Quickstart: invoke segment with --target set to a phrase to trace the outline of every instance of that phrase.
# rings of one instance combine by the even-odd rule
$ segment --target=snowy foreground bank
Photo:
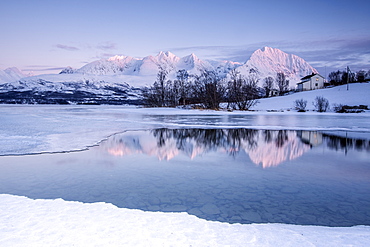
[[[367,246],[370,241],[370,226],[359,226],[343,228],[336,228],[316,226],[306,226],[275,224],[231,224],[206,221],[184,213],[172,213],[148,212],[119,208],[111,204],[103,203],[86,204],[78,202],[68,202],[61,199],[53,200],[33,200],[23,197],[1,194],[0,199],[0,246]]]

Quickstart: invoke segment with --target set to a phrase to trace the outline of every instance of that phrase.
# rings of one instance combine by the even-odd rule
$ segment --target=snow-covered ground
[[[326,98],[329,102],[331,108],[333,104],[352,105],[370,105],[370,83],[356,83],[354,84],[349,84],[347,89],[347,85],[338,86],[336,87],[317,90],[311,91],[300,92],[285,96],[259,100],[260,102],[252,109],[257,110],[283,110],[294,109],[294,101],[298,99],[302,99],[307,101],[307,110],[314,110],[315,108],[312,103],[318,95]]]
[[[7,246],[367,246],[370,239],[370,226],[358,226],[347,228],[336,228],[316,226],[306,226],[275,224],[231,224],[206,221],[184,213],[145,212],[137,210],[118,208],[111,204],[103,203],[86,204],[78,202],[68,202],[61,199],[53,200],[32,200],[25,197],[6,195],[0,195],[0,246]]]
[[[370,226],[361,226],[334,228],[330,227],[275,224],[255,224],[245,225],[206,221],[184,213],[172,213],[150,212],[120,208],[104,202],[92,204],[59,200],[34,200],[13,195],[0,194],[0,246],[367,246],[370,241]],[[308,108],[312,110],[311,103],[317,95],[328,99],[330,104],[337,103],[352,105],[370,105],[370,84],[363,84],[351,84],[348,92],[345,86],[294,94],[287,96],[260,100],[255,112],[244,112],[208,111],[172,109],[148,109],[132,107],[112,106],[64,106],[0,105],[0,155],[9,155],[80,150],[95,144],[113,134],[129,130],[150,129],[159,127],[180,128],[198,127],[205,128],[245,128],[322,130],[329,131],[345,129],[356,134],[370,135],[370,112],[357,114],[319,113],[311,111],[304,113],[298,113],[292,110],[294,99],[304,99],[308,101]],[[285,112],[267,112],[281,109]]]

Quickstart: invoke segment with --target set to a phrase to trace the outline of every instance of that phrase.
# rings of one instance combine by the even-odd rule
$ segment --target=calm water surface
[[[4,193],[44,199],[62,198],[66,200],[88,202],[109,202],[120,207],[152,211],[175,212],[186,212],[208,220],[236,223],[289,223],[293,224],[337,226],[370,225],[370,140],[359,132],[325,132],[245,129],[155,129],[148,131],[131,131],[116,135],[87,151],[68,153],[0,157],[0,193]]]

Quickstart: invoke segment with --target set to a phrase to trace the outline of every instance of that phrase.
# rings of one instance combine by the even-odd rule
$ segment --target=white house
[[[297,83],[297,90],[300,91],[312,90],[319,89],[324,87],[324,84],[325,78],[319,74],[317,74],[311,73],[313,74],[303,77],[299,83]]]
[[[297,136],[301,138],[302,142],[303,142],[312,146],[317,146],[323,143],[323,137],[321,133],[312,131],[297,131]]]

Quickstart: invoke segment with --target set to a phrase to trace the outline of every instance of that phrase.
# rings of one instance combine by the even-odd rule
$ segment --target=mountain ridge
[[[219,61],[213,60],[202,60],[193,53],[183,57],[179,57],[169,51],[165,52],[161,51],[155,56],[150,55],[142,58],[137,58],[129,56],[117,55],[104,59],[97,60],[87,64],[77,69],[67,67],[60,72],[60,74],[82,74],[86,76],[118,76],[122,77],[127,76],[136,77],[137,83],[133,80],[124,81],[132,86],[142,86],[137,77],[144,76],[151,76],[153,80],[145,84],[153,83],[160,68],[167,71],[170,79],[174,79],[177,70],[183,69],[187,70],[189,74],[199,74],[205,70],[214,70],[222,77],[226,77],[231,70],[235,69],[239,71],[241,75],[247,76],[254,72],[260,80],[260,85],[264,78],[270,76],[274,78],[278,72],[283,72],[287,77],[290,82],[290,87],[294,88],[295,84],[304,76],[314,73],[318,73],[317,70],[310,65],[303,59],[293,54],[286,53],[276,48],[264,47],[255,51],[246,62],[242,63],[228,60]],[[0,71],[0,83],[9,83],[27,77],[16,68],[12,69],[17,72],[14,76],[10,76],[3,71]],[[45,74],[43,75],[38,75],[38,77],[49,77]]]
[[[100,102],[109,102],[113,99],[120,103],[125,102],[131,97],[137,95],[140,87],[152,85],[156,79],[159,69],[167,70],[167,79],[174,80],[178,70],[183,69],[194,75],[199,75],[206,70],[213,70],[221,77],[227,78],[231,70],[236,69],[243,76],[255,75],[258,80],[258,86],[262,87],[264,78],[270,76],[274,78],[279,71],[285,73],[290,87],[294,89],[297,82],[303,77],[309,74],[318,72],[303,59],[295,55],[286,53],[276,48],[265,47],[255,51],[245,63],[234,62],[226,60],[220,61],[202,60],[193,53],[187,56],[179,57],[170,52],[160,52],[154,56],[150,55],[143,58],[116,55],[106,59],[97,60],[87,64],[78,69],[67,67],[58,74],[47,74],[20,78],[19,73],[15,73],[16,69],[12,69],[15,75],[11,77],[7,76],[0,84],[0,93],[5,94],[7,103],[14,97],[22,98],[18,102],[33,102],[33,97],[42,97],[44,91],[52,95],[56,94],[56,102],[65,97],[69,98],[76,93],[78,99],[83,93],[85,101],[99,97],[105,98]],[[13,91],[20,95],[14,96]]]
[[[290,87],[294,88],[297,82],[304,76],[319,72],[303,59],[293,54],[286,53],[276,48],[264,47],[255,51],[245,63],[241,63],[227,60],[222,61],[202,60],[197,57],[194,53],[184,57],[179,57],[169,51],[165,52],[161,51],[155,56],[151,55],[140,59],[128,56],[121,56],[117,55],[106,59],[101,59],[85,65],[79,69],[75,70],[76,73],[99,75],[156,75],[160,68],[166,70],[173,79],[177,70],[183,69],[187,70],[189,74],[199,74],[204,70],[214,70],[221,76],[225,77],[233,69],[237,69],[241,75],[247,76],[254,72],[262,83],[263,79],[269,76],[274,78],[278,72],[283,72],[290,82]]]

